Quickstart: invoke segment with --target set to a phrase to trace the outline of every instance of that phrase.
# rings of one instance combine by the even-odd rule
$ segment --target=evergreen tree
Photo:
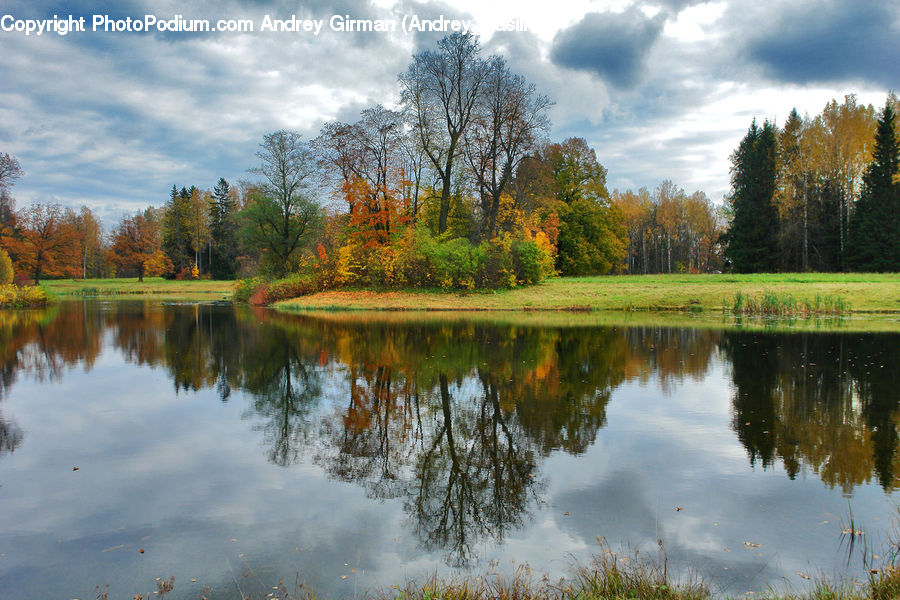
[[[232,279],[236,276],[238,265],[236,258],[238,254],[238,228],[236,218],[237,206],[232,196],[230,186],[224,178],[220,178],[213,191],[213,198],[209,208],[210,212],[209,216],[211,240],[211,247],[209,271],[214,279]]]
[[[724,240],[727,244],[725,253],[735,272],[767,272],[777,270],[779,261],[779,222],[777,210],[774,203],[774,195],[776,184],[776,153],[777,143],[775,125],[766,121],[761,129],[754,121],[732,157],[732,194],[728,199],[733,218]]]
[[[191,192],[184,187],[179,191],[174,184],[170,194],[170,198],[165,207],[165,213],[163,221],[162,242],[162,249],[173,265],[172,277],[186,269],[190,269],[194,262],[194,253],[191,247],[190,225],[190,210]]]
[[[900,143],[894,129],[895,114],[890,97],[877,123],[873,159],[863,176],[863,189],[850,225],[848,254],[851,268],[866,271],[900,271],[900,185],[896,180],[900,163]]]

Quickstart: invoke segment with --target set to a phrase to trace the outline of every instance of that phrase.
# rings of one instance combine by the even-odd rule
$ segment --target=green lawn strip
[[[569,310],[718,311],[733,307],[735,293],[758,296],[767,292],[791,296],[798,302],[813,301],[816,296],[838,296],[855,312],[900,312],[900,274],[849,274],[688,275],[642,275],[571,278],[555,278],[535,286],[490,292],[468,292],[379,291],[363,290],[327,291],[277,303],[275,307],[282,310],[307,309],[330,309],[393,310],[412,309],[456,310]]]
[[[49,292],[58,297],[110,297],[151,295],[158,298],[203,299],[230,300],[233,292],[234,281],[193,280],[177,281],[160,278],[146,278],[141,283],[135,278],[120,278],[122,279],[46,280],[41,283]]]

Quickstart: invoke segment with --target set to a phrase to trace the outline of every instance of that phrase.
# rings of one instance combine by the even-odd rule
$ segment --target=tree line
[[[900,190],[898,165],[900,124],[895,117],[900,101],[891,93],[881,111],[858,104],[854,95],[846,96],[842,105],[833,100],[816,117],[801,117],[794,108],[781,129],[773,122],[753,123],[732,156],[732,192],[725,200],[730,224],[724,238],[726,261],[737,272],[785,271],[900,271]]]
[[[93,211],[42,203],[17,211],[8,190],[23,171],[14,157],[0,154],[0,240],[20,278],[119,276],[228,279],[258,275],[279,278],[298,275],[314,288],[359,285],[461,289],[512,286],[537,282],[551,275],[786,270],[898,269],[898,243],[896,102],[892,95],[880,117],[849,95],[842,105],[833,100],[819,116],[802,118],[794,110],[782,129],[755,121],[732,157],[732,191],[719,208],[701,191],[689,193],[667,180],[653,190],[607,190],[607,171],[584,138],[550,141],[548,111],[553,103],[498,56],[484,56],[476,36],[455,33],[413,57],[407,70],[398,76],[399,107],[366,107],[355,122],[328,121],[309,142],[296,132],[283,130],[264,135],[251,172],[257,180],[232,185],[222,177],[212,189],[173,185],[164,204],[123,217],[106,236]]]

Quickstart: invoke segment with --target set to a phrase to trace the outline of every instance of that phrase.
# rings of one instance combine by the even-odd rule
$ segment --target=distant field
[[[353,290],[323,292],[277,303],[275,307],[280,310],[293,311],[313,309],[426,310],[568,310],[719,311],[724,307],[731,307],[736,293],[756,295],[768,292],[791,295],[798,301],[812,300],[817,296],[837,296],[850,305],[851,312],[900,312],[900,274],[764,274],[742,275],[729,274],[691,275],[633,275],[572,278],[554,278],[536,286],[493,292],[454,293]]]
[[[145,278],[143,282],[138,282],[136,278],[117,279],[57,280],[46,280],[40,284],[54,295],[62,297],[76,296],[81,297],[112,297],[126,295],[132,296],[149,295],[159,299],[177,299],[192,300],[196,299],[217,300],[230,300],[232,296],[234,281],[193,280],[172,281],[161,278]]]

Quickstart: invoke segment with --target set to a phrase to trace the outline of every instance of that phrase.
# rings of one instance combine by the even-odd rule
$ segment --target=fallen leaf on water
[[[566,516],[570,515],[569,514],[569,512],[567,511],[563,514]]]
[[[810,578],[808,575],[802,572],[799,571],[795,573],[797,574],[797,575],[806,580],[809,580]]]
[[[229,541],[234,542],[238,541],[236,539],[236,538],[230,538],[232,539]]]
[[[193,582],[197,582],[197,579],[193,578],[190,580]]]
[[[142,555],[145,552],[143,548],[141,548],[140,547],[139,551]]]
[[[75,466],[74,465],[72,471],[78,471],[79,469],[79,467]]]
[[[346,579],[347,577],[347,575],[341,575],[341,579]]]
[[[354,569],[351,569],[350,571],[351,573],[355,573],[356,571],[355,567]]]
[[[683,507],[677,507],[675,508],[676,512],[682,511],[683,509]]]
[[[723,551],[727,552],[731,552],[732,551],[728,548],[724,548]]]
[[[881,558],[881,557],[882,556],[873,554],[872,557],[873,559],[877,560]]]
[[[756,549],[757,548],[761,548],[761,544],[745,541],[743,545],[747,548],[752,548]]]

